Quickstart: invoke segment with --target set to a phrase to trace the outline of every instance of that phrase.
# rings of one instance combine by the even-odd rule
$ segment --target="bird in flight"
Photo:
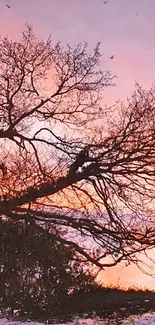
[[[11,7],[7,4],[6,3],[6,7],[10,9]]]
[[[108,58],[110,59],[114,59],[114,55],[113,55]]]

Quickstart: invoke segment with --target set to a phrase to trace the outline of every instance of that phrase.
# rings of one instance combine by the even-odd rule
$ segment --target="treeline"
[[[89,272],[89,268],[76,260],[74,250],[64,245],[57,242],[54,229],[50,231],[50,235],[47,233],[43,234],[35,229],[29,224],[21,222],[6,220],[0,220],[0,243],[1,247],[0,252],[0,307],[1,313],[11,317],[14,316],[21,318],[26,318],[44,320],[53,318],[69,320],[77,314],[81,316],[87,313],[87,316],[92,317],[94,312],[99,316],[105,317],[111,315],[116,315],[127,316],[131,314],[146,312],[151,309],[154,310],[155,293],[147,291],[140,291],[129,290],[126,292],[122,290],[109,288],[104,288],[97,284],[93,275]]]
[[[0,297],[1,311],[7,310],[12,316],[14,310],[18,310],[19,315],[35,318],[46,318],[61,314],[68,310],[70,302],[70,295],[81,290],[87,291],[89,287],[93,285],[95,280],[93,276],[89,273],[89,269],[76,260],[74,250],[57,241],[54,232],[49,234],[38,232],[30,224],[14,221],[0,220],[0,242],[1,246],[0,253]]]
[[[119,318],[128,317],[129,315],[142,314],[146,312],[155,311],[155,292],[147,290],[137,290],[130,288],[126,291],[122,289],[109,287],[92,286],[86,291],[82,289],[75,293],[70,297],[70,310],[73,315],[77,314],[81,316],[86,314],[90,317],[98,316],[102,318]]]

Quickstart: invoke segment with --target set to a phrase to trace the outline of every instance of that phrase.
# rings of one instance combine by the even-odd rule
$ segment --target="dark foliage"
[[[92,286],[88,292],[82,289],[75,293],[70,298],[70,309],[73,315],[80,315],[82,318],[84,314],[92,318],[98,316],[102,318],[108,317],[108,319],[113,318],[119,318],[128,317],[129,315],[142,314],[151,311],[155,311],[155,307],[154,303],[155,299],[155,293],[148,290],[144,291],[139,289],[140,290],[129,289],[125,292],[123,289],[111,288],[109,287],[105,288],[98,286]],[[84,304],[82,303],[84,300]]]
[[[85,266],[85,272],[79,262],[74,260],[74,251],[56,241],[54,235],[43,234],[37,231],[30,225],[20,222],[5,221],[1,220],[0,223],[0,242],[1,246],[0,253],[0,294],[1,308],[5,309],[9,307],[12,311],[16,309],[20,311],[20,315],[24,315],[26,312],[29,316],[38,317],[47,317],[48,315],[61,314],[67,306],[69,294],[70,291],[78,290],[88,286],[94,281],[94,277],[89,274]]]

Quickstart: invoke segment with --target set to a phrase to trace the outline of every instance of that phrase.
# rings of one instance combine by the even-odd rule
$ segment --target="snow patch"
[[[123,321],[122,320],[122,325],[127,325],[131,324],[136,325],[155,325],[155,313],[149,314],[151,313],[147,313],[141,316],[131,316],[127,319]],[[107,320],[103,321],[95,319],[80,319],[78,323],[76,322],[63,324],[61,324],[56,323],[52,325],[78,325],[76,324],[83,325],[118,325],[118,324],[117,320],[112,322]],[[0,321],[0,325],[46,325],[48,324],[47,320],[45,323],[37,322],[33,322],[29,320],[25,322],[13,320],[9,320],[5,318],[1,318]]]

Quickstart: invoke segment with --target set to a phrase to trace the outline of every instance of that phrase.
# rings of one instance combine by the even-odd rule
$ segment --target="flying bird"
[[[6,3],[6,7],[10,9],[11,7],[7,4]]]
[[[104,4],[107,4],[109,2],[105,1]]]
[[[113,55],[108,58],[110,59],[114,59],[114,55]]]

